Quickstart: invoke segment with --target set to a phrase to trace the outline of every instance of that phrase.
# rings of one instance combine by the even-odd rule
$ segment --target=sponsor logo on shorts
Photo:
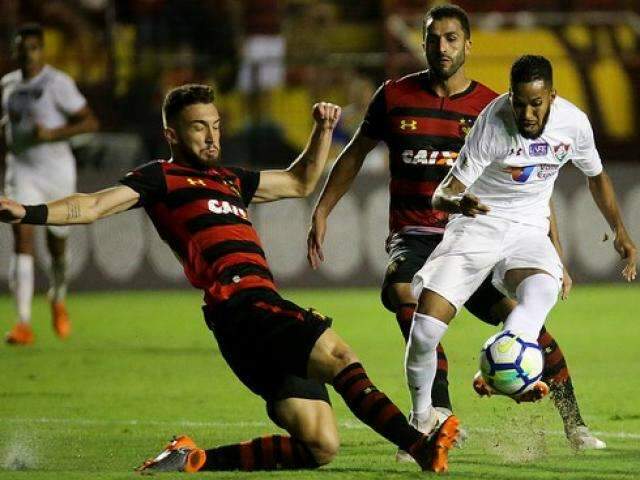
[[[529,155],[532,156],[546,156],[548,151],[548,144],[546,143],[536,143],[529,145]]]

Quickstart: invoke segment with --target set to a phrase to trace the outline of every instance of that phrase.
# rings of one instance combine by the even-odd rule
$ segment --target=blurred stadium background
[[[411,0],[242,0],[0,0],[0,72],[12,71],[11,34],[21,22],[36,21],[44,25],[47,62],[73,75],[101,121],[102,131],[72,139],[79,167],[79,191],[88,191],[114,182],[130,167],[168,154],[160,129],[160,105],[165,91],[179,83],[202,82],[216,85],[223,121],[223,156],[226,163],[255,168],[283,167],[301,150],[310,127],[310,108],[314,101],[329,100],[344,106],[344,119],[334,141],[336,155],[357,127],[376,87],[384,80],[424,68],[420,34],[422,15],[435,2]],[[490,1],[458,0],[472,16],[472,54],[466,65],[470,76],[501,92],[507,90],[510,62],[523,53],[544,54],[554,62],[557,91],[586,111],[590,116],[602,156],[616,184],[632,237],[640,240],[640,167],[638,163],[640,97],[635,94],[640,83],[640,6],[638,0],[552,0]],[[306,264],[306,230],[313,199],[263,206],[252,212],[262,235],[275,276],[283,286],[377,286],[385,266],[384,240],[387,232],[386,154],[383,148],[373,151],[356,185],[332,215],[326,251],[327,261],[319,272],[311,274]],[[74,230],[70,241],[72,290],[187,287],[178,264],[140,211],[136,211]],[[602,240],[608,229],[599,216],[582,179],[574,169],[565,169],[558,184],[556,199],[569,268],[577,281],[610,281],[618,278],[616,257],[610,243]],[[0,227],[0,282],[5,292],[12,239],[9,227]],[[38,264],[43,268],[48,262],[42,234],[38,242]]]

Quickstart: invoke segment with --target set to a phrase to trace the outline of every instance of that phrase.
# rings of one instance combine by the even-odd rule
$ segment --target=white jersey
[[[488,215],[548,229],[550,212],[549,203],[560,168],[570,161],[587,176],[596,176],[602,172],[602,163],[594,142],[593,132],[587,115],[570,102],[558,96],[551,105],[547,123],[541,136],[535,139],[528,139],[519,134],[507,94],[503,94],[492,102],[483,110],[469,134],[457,160],[452,168],[452,174],[468,187],[467,191],[477,196],[482,203],[490,207]]]
[[[9,150],[7,157],[7,173],[18,179],[39,177],[55,182],[58,178],[68,181],[71,177],[75,183],[75,161],[67,141],[45,142],[35,142],[34,131],[36,124],[49,129],[63,127],[67,122],[69,116],[75,114],[86,105],[86,99],[79,91],[74,81],[66,74],[46,64],[38,75],[25,81],[22,76],[22,71],[18,70],[8,73],[0,80],[2,89],[2,110],[8,121],[5,128],[6,143]]]

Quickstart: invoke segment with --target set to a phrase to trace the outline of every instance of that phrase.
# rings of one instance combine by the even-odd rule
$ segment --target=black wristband
[[[38,205],[24,205],[25,211],[25,215],[21,221],[21,223],[26,224],[42,225],[46,224],[47,219],[48,215],[48,208],[46,204],[40,204]]]

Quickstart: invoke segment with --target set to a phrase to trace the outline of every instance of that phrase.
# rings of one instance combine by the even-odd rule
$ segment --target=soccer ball
[[[537,342],[528,342],[509,330],[504,330],[493,336],[486,341],[481,351],[480,358],[480,372],[485,381],[494,389],[500,393],[507,395],[519,395],[531,389],[541,377],[543,369],[543,354]]]

